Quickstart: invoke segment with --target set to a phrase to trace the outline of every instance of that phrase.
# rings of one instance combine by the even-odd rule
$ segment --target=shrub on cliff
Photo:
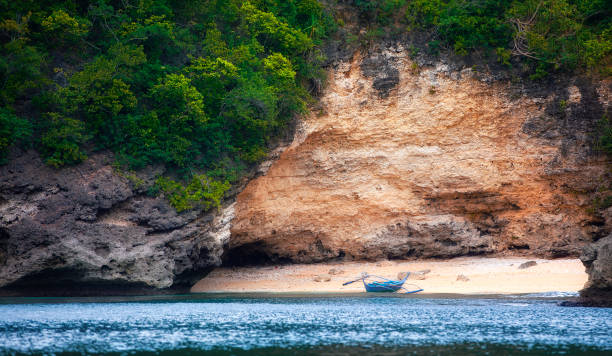
[[[184,186],[177,182],[165,177],[161,177],[155,182],[159,189],[165,193],[169,201],[175,208],[179,212],[196,208],[200,208],[207,210],[213,207],[218,208],[225,192],[231,187],[228,181],[223,182],[217,181],[205,175],[194,175],[188,185]]]

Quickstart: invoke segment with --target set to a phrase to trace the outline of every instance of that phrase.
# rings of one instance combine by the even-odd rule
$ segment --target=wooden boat
[[[363,281],[364,287],[367,292],[396,292],[403,289],[404,293],[405,294],[417,293],[424,290],[416,285],[411,285],[415,287],[415,289],[410,290],[404,287],[404,284],[408,278],[410,273],[408,272],[405,277],[401,280],[394,280],[388,279],[384,277],[363,273],[360,278],[350,281],[343,283],[343,285],[347,285],[356,282],[360,280]]]

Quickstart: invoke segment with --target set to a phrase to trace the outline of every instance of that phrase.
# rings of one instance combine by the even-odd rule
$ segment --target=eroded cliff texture
[[[238,195],[228,257],[231,263],[274,261],[312,262],[335,258],[366,259],[412,257],[445,257],[476,254],[503,253],[533,254],[550,257],[577,256],[586,243],[606,234],[608,228],[591,210],[592,193],[609,180],[606,159],[592,149],[595,128],[609,104],[609,83],[594,84],[578,80],[558,80],[540,87],[520,88],[510,81],[494,80],[471,69],[454,68],[442,63],[426,66],[413,61],[399,45],[375,51],[364,57],[356,54],[350,62],[337,63],[330,73],[329,84],[321,100],[321,106],[302,122],[291,145],[265,175],[254,180]]]
[[[0,294],[25,294],[30,295],[53,294],[106,294],[136,292],[169,288],[188,288],[209,269],[220,264],[224,245],[229,237],[229,224],[233,215],[233,206],[228,206],[218,214],[206,214],[196,211],[179,214],[162,197],[152,198],[144,193],[159,172],[152,169],[139,173],[140,179],[116,172],[112,167],[113,158],[108,154],[97,154],[78,166],[56,170],[44,164],[37,153],[27,152],[11,158],[9,165],[0,167],[0,288]]]
[[[595,305],[612,306],[612,234],[585,247],[580,258],[586,267],[586,270],[589,275],[589,279],[584,288],[580,293],[581,297],[581,303],[589,305]]]

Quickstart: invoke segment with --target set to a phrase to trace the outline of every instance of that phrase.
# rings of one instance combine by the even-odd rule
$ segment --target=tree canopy
[[[92,151],[113,150],[120,166],[137,169],[153,164],[164,164],[173,174],[173,179],[161,177],[157,184],[178,210],[214,206],[248,166],[261,160],[274,137],[278,135],[292,118],[306,110],[311,84],[321,82],[323,75],[321,45],[338,26],[333,17],[335,1],[299,0],[0,0],[0,164],[5,163],[8,149],[13,145],[33,145],[50,165],[58,168],[83,161]],[[511,65],[510,58],[516,58],[533,68],[532,80],[560,70],[611,75],[612,32],[611,9],[606,0],[353,0],[352,4],[363,21],[373,28],[394,28],[386,33],[426,31],[432,34],[429,50],[444,44],[461,56],[480,49],[491,52],[504,64]]]
[[[58,168],[85,160],[89,151],[112,149],[121,165],[135,170],[150,164],[165,164],[186,186],[166,178],[160,179],[157,185],[171,196],[170,201],[180,210],[195,207],[193,200],[202,199],[204,208],[217,204],[230,183],[238,178],[244,167],[261,159],[270,141],[294,115],[304,112],[309,95],[307,89],[309,81],[322,77],[317,47],[335,25],[333,19],[324,13],[321,4],[314,0],[273,1],[269,0],[104,0],[16,1],[0,0],[0,39],[0,76],[2,80],[0,123],[0,152],[4,161],[9,145],[34,141],[48,164]]]

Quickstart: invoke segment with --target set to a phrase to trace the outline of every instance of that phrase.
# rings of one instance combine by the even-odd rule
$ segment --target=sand
[[[451,293],[456,294],[510,294],[560,292],[576,292],[582,289],[588,277],[582,264],[579,259],[558,259],[554,260],[515,258],[482,258],[466,257],[447,260],[439,260],[356,262],[286,265],[281,266],[217,268],[193,286],[191,291],[195,293],[213,292],[218,293],[345,293],[364,292],[363,285],[360,281],[343,287],[342,282],[357,278],[363,272],[395,279],[400,271],[431,271],[422,275],[412,275],[406,283],[415,284],[424,289],[423,294]],[[519,265],[528,261],[535,261],[537,265],[524,269],[518,269]],[[330,277],[329,281],[315,281],[315,276]],[[340,274],[329,274],[331,269],[340,270]],[[459,275],[465,276],[467,280],[458,280]]]

